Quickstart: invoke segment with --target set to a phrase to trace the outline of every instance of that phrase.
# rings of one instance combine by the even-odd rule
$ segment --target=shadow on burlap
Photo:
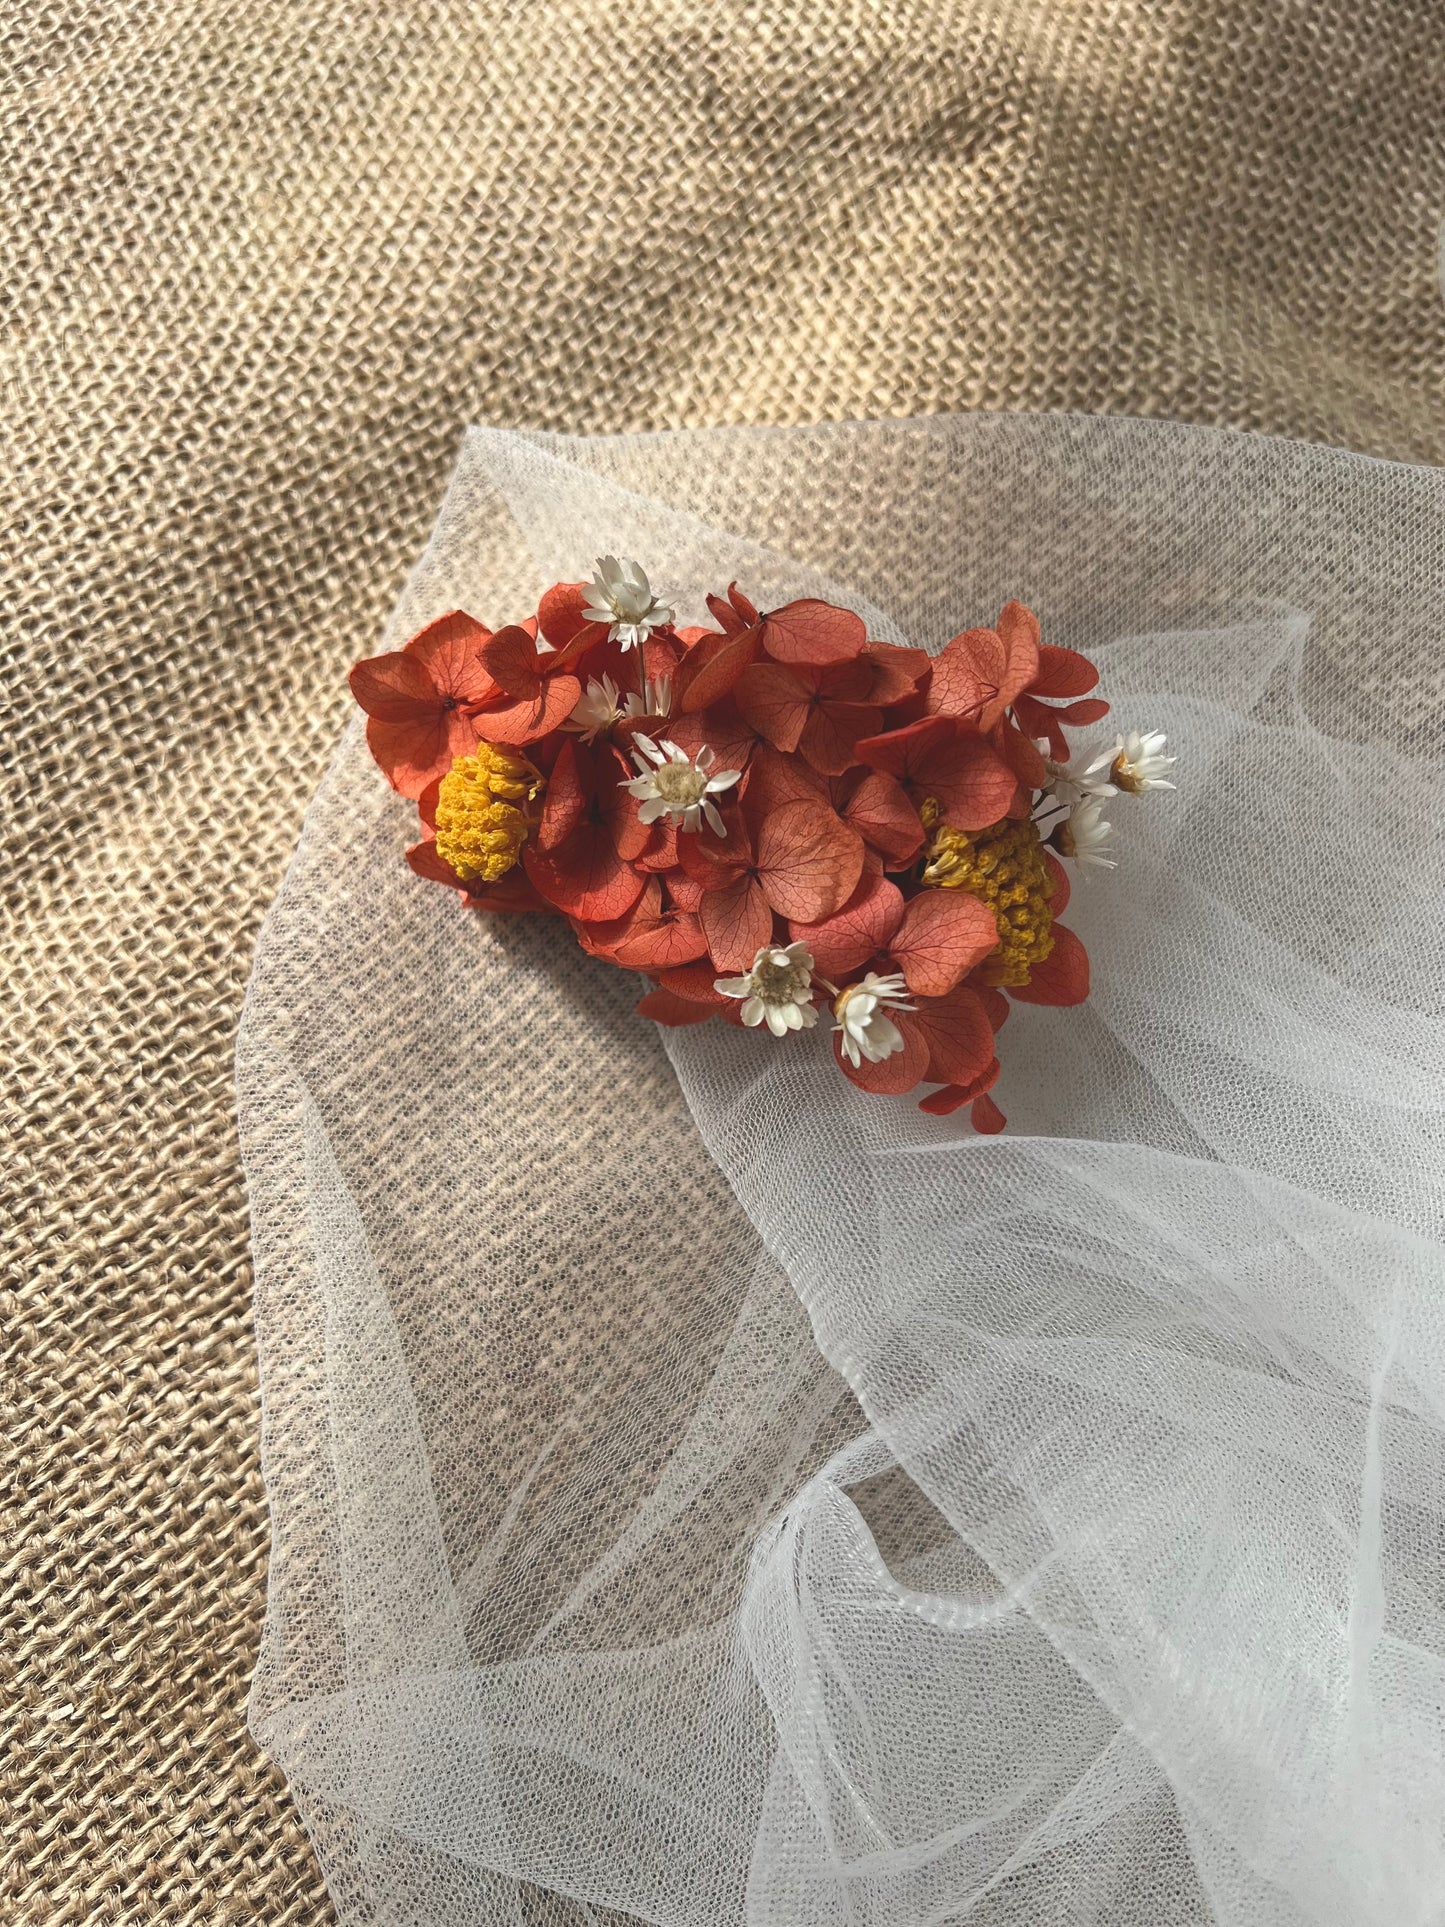
[[[262,1615],[266,1544],[242,1193],[232,1131],[231,1043],[252,942],[347,704],[343,670],[371,646],[424,537],[467,420],[593,430],[998,407],[1179,415],[1435,461],[1445,452],[1445,319],[1434,271],[1445,189],[1445,81],[1435,0],[1271,9],[1183,0],[734,4],[734,0],[580,0],[355,8],[332,1],[23,4],[0,26],[4,353],[4,1063],[5,1432],[9,1453],[0,1654],[5,1722],[0,1917],[9,1922],[326,1922],[329,1904],[282,1785],[245,1737],[242,1701]]]

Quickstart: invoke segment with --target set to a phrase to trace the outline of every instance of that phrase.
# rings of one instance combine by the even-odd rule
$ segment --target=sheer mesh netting
[[[1017,595],[1040,612],[1046,637],[1094,653],[1119,722],[1169,731],[1180,790],[1125,812],[1120,868],[1074,898],[1096,985],[1082,1010],[1018,1009],[1002,1035],[1004,1138],[854,1090],[833,1066],[824,1028],[784,1039],[712,1025],[663,1035],[633,1011],[639,980],[583,956],[559,921],[479,916],[404,866],[415,813],[386,788],[353,728],[326,776],[259,950],[239,1052],[275,1545],[252,1723],[291,1777],[346,1923],[586,1922],[618,1915],[686,1927],[1420,1924],[1445,1918],[1445,1288],[1442,1266],[1445,489],[1437,476],[1327,451],[1149,423],[978,418],[600,440],[474,432],[390,640],[457,604],[498,623],[608,552],[637,556],[695,619],[702,592],[736,578],[763,604],[814,592],[859,608],[877,636],[935,647]]]

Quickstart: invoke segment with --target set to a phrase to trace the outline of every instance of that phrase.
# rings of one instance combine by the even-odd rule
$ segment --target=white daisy
[[[1085,751],[1081,756],[1068,763],[1061,763],[1046,756],[1045,761],[1048,773],[1045,788],[1061,803],[1071,807],[1089,797],[1109,798],[1118,793],[1106,776],[1093,773],[1095,766],[1084,762],[1089,753]]]
[[[751,969],[743,977],[715,979],[714,987],[721,995],[742,1000],[741,1016],[744,1024],[753,1027],[765,1023],[774,1037],[781,1037],[789,1031],[815,1027],[818,1011],[811,1001],[813,958],[805,943],[796,942],[784,947],[765,946],[756,953]]]
[[[610,675],[605,674],[599,679],[590,679],[582,695],[568,719],[568,726],[579,729],[584,741],[591,742],[597,735],[609,731],[624,715],[617,685]]]
[[[609,732],[622,720],[653,716],[664,718],[669,714],[671,698],[670,676],[649,680],[646,703],[638,691],[631,691],[623,696],[613,678],[606,673],[599,679],[590,679],[566,725],[580,731],[584,741],[591,742],[600,734]]]
[[[1166,778],[1177,759],[1164,753],[1167,738],[1163,732],[1134,732],[1118,738],[1113,748],[1103,752],[1089,765],[1086,776],[1107,769],[1107,781],[1118,790],[1137,795],[1156,789],[1175,789],[1175,784]]]
[[[668,674],[647,680],[647,694],[645,703],[637,691],[628,692],[624,705],[624,715],[628,718],[651,716],[664,719],[670,715],[671,705],[671,678]]]
[[[742,772],[736,768],[713,772],[714,751],[705,744],[692,759],[675,743],[665,738],[660,744],[640,732],[633,737],[633,761],[641,773],[626,786],[643,804],[638,814],[642,824],[650,824],[667,815],[678,820],[680,829],[696,832],[704,819],[718,837],[726,836],[725,824],[711,798],[738,783]]]
[[[1074,806],[1066,820],[1058,825],[1053,840],[1060,853],[1082,866],[1116,867],[1116,859],[1111,855],[1113,831],[1111,823],[1102,817],[1106,798],[1094,794],[1085,798]]]
[[[609,638],[626,650],[640,646],[655,629],[671,627],[675,611],[657,600],[644,570],[635,562],[610,556],[597,559],[597,574],[587,586],[584,611],[589,620],[609,624]]]
[[[870,971],[863,980],[842,990],[834,1001],[835,1031],[841,1034],[841,1051],[856,1068],[864,1057],[876,1064],[905,1048],[905,1039],[887,1013],[888,1008],[911,1011],[917,1007],[906,1000],[906,985],[901,974],[880,975]]]

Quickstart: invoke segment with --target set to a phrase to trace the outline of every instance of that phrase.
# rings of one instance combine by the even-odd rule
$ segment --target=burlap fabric
[[[1445,370],[1435,236],[1445,201],[1445,73],[1436,0],[1269,8],[1194,0],[738,4],[738,0],[471,0],[406,7],[275,0],[12,7],[0,33],[5,447],[4,1179],[6,1520],[0,1917],[7,1922],[325,1922],[330,1908],[285,1790],[245,1737],[242,1702],[262,1612],[266,1543],[248,1307],[245,1206],[233,1145],[230,1050],[251,944],[346,706],[344,666],[370,647],[425,532],[468,419],[590,430],[1003,406],[1178,414],[1434,461],[1445,451]]]

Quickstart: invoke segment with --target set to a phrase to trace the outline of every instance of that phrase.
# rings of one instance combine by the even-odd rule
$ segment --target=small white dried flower
[[[804,942],[795,942],[785,947],[765,946],[756,953],[751,969],[740,977],[715,979],[714,989],[726,997],[742,1000],[741,1017],[744,1024],[754,1028],[765,1023],[774,1037],[816,1025],[818,1013],[812,1001],[813,955]]]

